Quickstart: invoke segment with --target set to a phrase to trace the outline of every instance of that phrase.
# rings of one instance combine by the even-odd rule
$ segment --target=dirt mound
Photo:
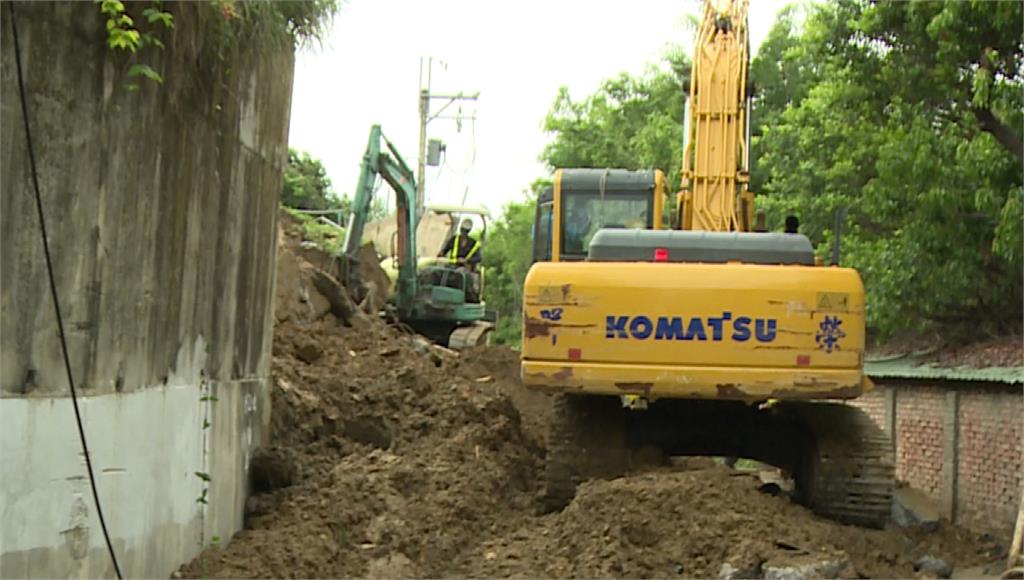
[[[818,517],[784,497],[761,492],[760,478],[720,467],[683,471],[658,471],[610,481],[593,481],[582,485],[575,500],[560,514],[539,518],[509,536],[484,543],[464,564],[468,575],[480,577],[534,576],[549,577],[717,577],[730,569],[736,577],[762,577],[769,570],[795,569],[825,563],[835,565],[825,576],[903,578],[915,577],[914,562],[923,555],[937,555],[967,564],[986,561],[989,547],[973,535],[948,527],[922,537],[899,530],[878,531],[838,525]]]
[[[459,363],[459,368],[469,376],[474,376],[480,381],[494,382],[499,392],[509,398],[520,414],[525,431],[532,441],[544,446],[552,410],[551,396],[545,393],[525,389],[519,380],[520,370],[519,352],[503,347],[477,347],[464,351]]]
[[[952,367],[964,366],[977,368],[992,367],[1015,367],[1024,366],[1024,337],[1018,335],[993,339],[956,348],[947,349],[938,354],[935,361],[939,366]]]
[[[255,495],[247,503],[246,529],[234,537],[225,549],[209,549],[181,571],[186,576],[252,577],[305,576],[398,576],[442,574],[466,543],[504,530],[502,520],[517,521],[515,515],[532,512],[542,451],[536,438],[525,434],[517,410],[506,393],[515,387],[508,379],[516,355],[502,348],[485,348],[460,357],[436,349],[369,316],[358,315],[343,325],[331,312],[331,300],[321,292],[315,277],[327,275],[323,266],[334,262],[306,246],[286,220],[279,239],[277,308],[273,347],[271,435],[272,447],[258,454],[252,480]]]
[[[456,355],[399,331],[343,301],[358,302],[358,296],[328,296],[339,289],[335,260],[306,245],[285,219],[279,252],[272,377],[271,446],[254,455],[245,527],[225,548],[209,548],[179,572],[187,577],[409,577],[414,576],[643,577],[660,576],[717,577],[725,565],[736,574],[760,577],[773,568],[831,564],[820,576],[914,577],[914,560],[927,554],[960,566],[986,561],[988,548],[973,535],[949,526],[927,535],[898,531],[868,531],[824,521],[785,498],[759,492],[760,480],[701,459],[674,462],[672,467],[611,481],[587,482],[565,512],[541,516],[536,511],[550,401],[546,395],[526,391],[519,382],[518,353],[501,347],[480,347]]]
[[[1024,336],[1019,334],[965,342],[949,341],[934,331],[923,333],[910,332],[893,337],[884,344],[869,348],[868,358],[885,358],[910,354],[918,354],[922,364],[932,364],[942,367],[964,367],[975,368],[998,367],[1017,367],[1024,366]]]

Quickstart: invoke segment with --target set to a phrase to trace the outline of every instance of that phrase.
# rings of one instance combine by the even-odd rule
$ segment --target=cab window
[[[533,226],[533,261],[550,261],[552,256],[553,203],[549,201],[548,202],[538,203],[535,219]]]
[[[649,229],[653,227],[650,195],[644,196],[606,193],[603,197],[597,193],[570,193],[563,196],[562,213],[562,244],[561,253],[565,259],[585,259],[587,254],[590,242],[596,232],[603,228]]]

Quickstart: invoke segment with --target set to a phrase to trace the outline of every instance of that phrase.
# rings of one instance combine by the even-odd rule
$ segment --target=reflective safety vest
[[[449,253],[449,259],[451,263],[456,263],[458,259],[458,253],[460,245],[461,231],[459,231],[455,236],[453,240],[452,247]],[[479,241],[469,237],[474,242],[470,250],[467,254],[464,259],[468,260],[478,252],[480,245]]]

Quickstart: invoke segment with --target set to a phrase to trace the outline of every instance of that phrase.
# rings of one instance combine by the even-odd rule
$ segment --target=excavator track
[[[794,403],[786,406],[810,432],[812,439],[806,454],[803,469],[797,473],[797,487],[802,500],[819,515],[845,523],[868,527],[882,527],[890,520],[894,485],[894,453],[890,437],[859,408],[839,403]]]
[[[449,335],[448,344],[449,348],[456,350],[460,350],[477,346],[484,346],[489,344],[490,334],[495,328],[493,323],[479,321],[469,325],[460,327],[455,330]]]
[[[894,484],[894,456],[890,437],[859,408],[840,403],[822,402],[780,402],[771,410],[759,411],[746,405],[708,401],[662,401],[651,410],[630,414],[615,397],[589,395],[561,394],[554,399],[545,472],[544,510],[560,510],[573,499],[577,485],[586,479],[616,477],[627,472],[634,457],[633,450],[653,445],[670,455],[739,455],[783,467],[795,477],[799,500],[821,516],[841,522],[866,527],[883,528],[890,519]]]
[[[628,471],[630,455],[626,430],[626,412],[617,398],[598,396],[581,396],[561,394],[553,399],[553,412],[549,427],[547,452],[544,475],[545,486],[542,504],[543,511],[548,512],[560,510],[570,503],[574,496],[578,484],[587,479],[617,477]]]

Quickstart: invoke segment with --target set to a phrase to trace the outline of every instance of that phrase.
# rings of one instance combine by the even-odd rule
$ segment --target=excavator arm
[[[343,249],[346,266],[345,275],[347,285],[357,282],[357,255],[370,214],[378,176],[391,186],[396,195],[398,236],[397,247],[399,272],[396,291],[396,303],[401,317],[409,316],[413,310],[417,287],[416,226],[418,222],[416,207],[415,179],[412,171],[402,158],[393,144],[384,137],[379,125],[372,125],[368,143],[362,162],[356,193],[345,237]]]
[[[679,223],[682,229],[708,231],[750,231],[753,211],[753,193],[748,190],[749,179],[750,103],[747,78],[749,53],[747,22],[748,0],[708,0],[705,4],[694,56],[686,118],[685,137],[682,171],[682,191],[679,196]]]

